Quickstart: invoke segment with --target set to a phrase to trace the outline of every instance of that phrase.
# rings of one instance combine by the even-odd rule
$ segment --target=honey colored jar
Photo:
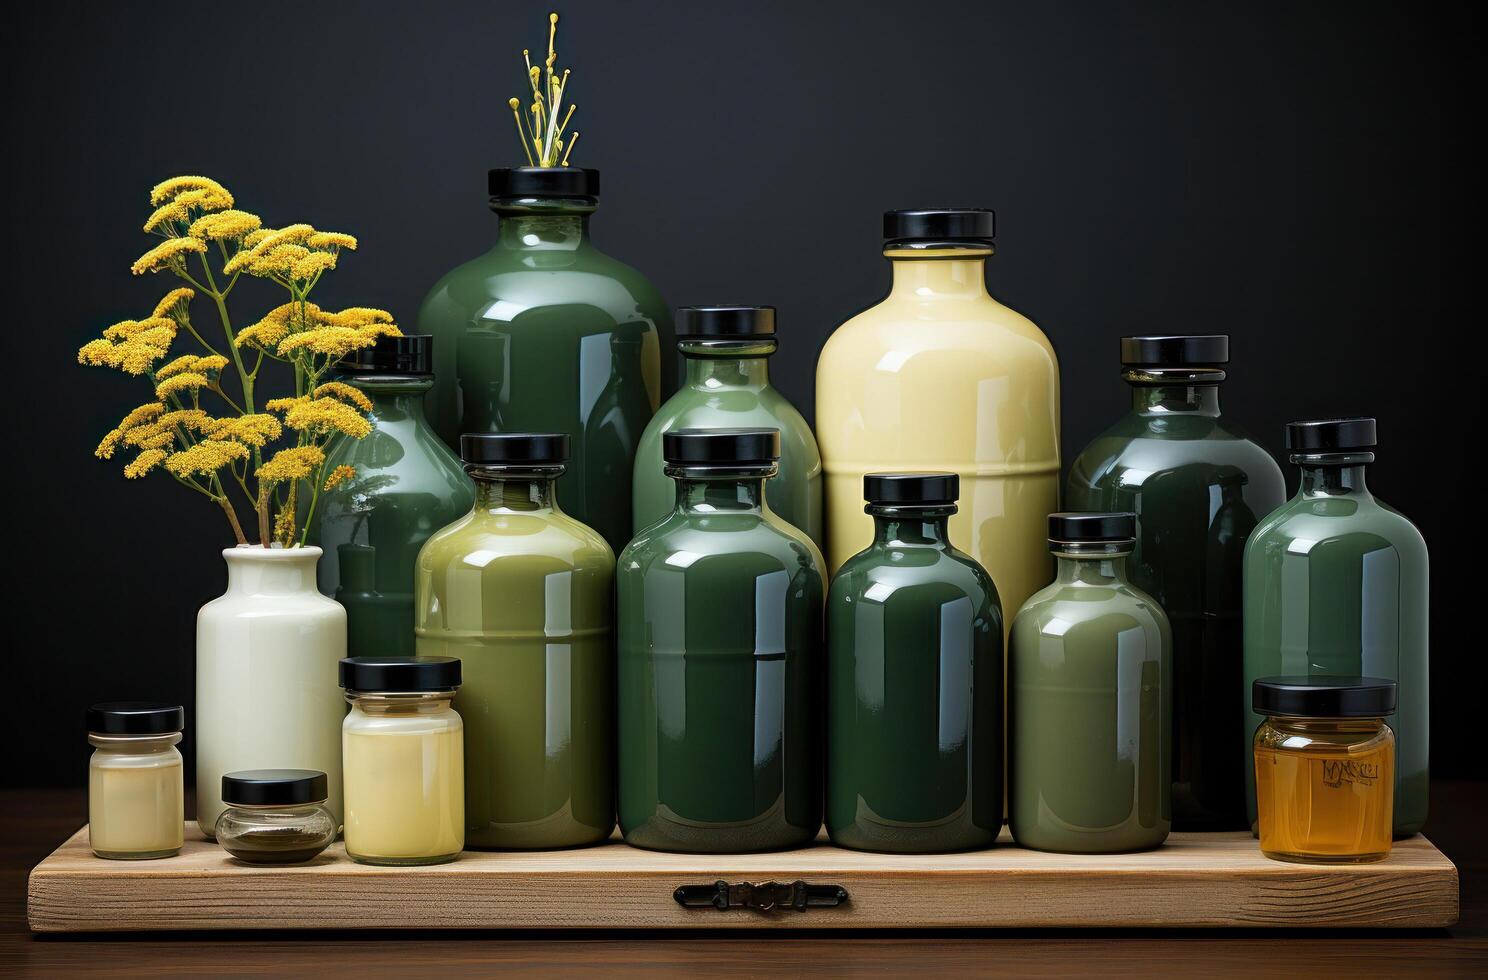
[[[1277,860],[1308,863],[1362,863],[1385,859],[1391,850],[1394,795],[1395,735],[1383,719],[1396,711],[1397,686],[1394,680],[1362,677],[1270,677],[1255,680],[1252,690],[1253,711],[1266,717],[1253,738],[1260,845],[1264,855]]]

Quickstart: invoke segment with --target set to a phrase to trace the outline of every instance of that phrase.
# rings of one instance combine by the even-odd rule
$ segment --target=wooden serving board
[[[467,852],[455,863],[423,868],[377,868],[350,862],[339,842],[311,864],[274,869],[242,864],[191,830],[180,856],[136,863],[94,858],[85,827],[31,871],[27,915],[37,933],[226,929],[841,928],[1140,927],[1444,927],[1456,921],[1460,907],[1456,866],[1422,836],[1399,842],[1386,862],[1356,866],[1314,866],[1271,862],[1247,833],[1175,834],[1157,851],[1123,855],[1077,856],[1045,854],[1014,847],[1006,835],[994,849],[968,854],[905,856],[858,853],[823,844],[788,852],[745,855],[675,855],[638,850],[617,842],[587,849],[541,852]],[[777,880],[843,887],[848,901],[837,906],[769,911],[683,907],[673,894],[678,887]]]

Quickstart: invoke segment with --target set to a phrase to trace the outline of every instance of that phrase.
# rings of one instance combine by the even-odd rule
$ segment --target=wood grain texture
[[[105,861],[91,855],[84,827],[30,873],[28,921],[36,932],[262,929],[593,929],[1154,927],[1331,927],[1432,928],[1451,925],[1458,917],[1458,875],[1453,864],[1422,836],[1398,843],[1388,861],[1371,865],[1335,867],[1284,864],[1265,859],[1248,834],[1176,834],[1154,853],[1100,856],[1051,855],[1003,845],[978,853],[928,856],[872,855],[821,845],[783,853],[716,856],[660,854],[613,843],[584,850],[506,853],[468,852],[456,863],[428,868],[378,868],[351,863],[338,843],[310,865],[277,869],[245,866],[193,833],[179,857],[140,863]],[[844,907],[766,913],[682,908],[671,897],[676,886],[717,881],[797,880],[844,885],[851,897]]]

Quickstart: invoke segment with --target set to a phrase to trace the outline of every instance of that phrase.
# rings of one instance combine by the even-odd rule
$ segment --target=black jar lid
[[[1051,544],[1084,543],[1110,543],[1135,540],[1136,531],[1136,515],[1130,512],[1088,513],[1063,512],[1048,515],[1048,539]]]
[[[1323,718],[1364,717],[1383,717],[1394,713],[1397,706],[1398,686],[1395,680],[1371,677],[1276,676],[1256,679],[1252,686],[1252,708],[1259,714]]]
[[[1229,361],[1229,335],[1145,335],[1124,337],[1120,341],[1121,363],[1125,366],[1152,367],[1198,367],[1224,364]]]
[[[776,327],[776,309],[772,306],[711,305],[679,307],[676,312],[675,327],[678,341],[740,341],[773,339]]]
[[[946,506],[954,504],[959,499],[959,476],[953,473],[937,472],[881,472],[865,474],[863,478],[864,499],[870,504],[892,506]]]
[[[684,466],[744,466],[767,465],[777,462],[781,454],[779,430],[771,428],[729,428],[707,429],[685,428],[667,431],[663,435],[663,458],[669,464]]]
[[[599,195],[600,175],[599,170],[568,167],[521,167],[491,169],[488,173],[489,196],[503,198],[594,198]]]
[[[224,774],[221,779],[221,795],[223,803],[230,805],[255,806],[279,806],[321,803],[328,799],[328,778],[323,771],[300,769],[263,769],[240,771]]]
[[[338,370],[347,375],[382,375],[433,376],[432,335],[379,336],[374,345],[348,354],[339,361]]]
[[[973,208],[895,209],[883,214],[883,237],[891,243],[907,243],[990,244],[995,237],[995,211]]]
[[[98,703],[92,706],[86,712],[87,729],[90,733],[107,736],[141,736],[175,734],[184,731],[184,707],[151,702],[131,701]]]
[[[465,433],[460,436],[460,455],[465,464],[480,465],[552,466],[566,463],[571,453],[571,439],[567,433]]]
[[[1288,423],[1285,430],[1285,448],[1296,453],[1346,453],[1354,451],[1371,451],[1376,445],[1376,419],[1368,417],[1354,417],[1334,419],[1301,421]]]
[[[355,657],[342,659],[339,663],[339,679],[341,688],[353,692],[390,692],[411,693],[449,691],[459,687],[462,679],[461,660],[453,657]]]

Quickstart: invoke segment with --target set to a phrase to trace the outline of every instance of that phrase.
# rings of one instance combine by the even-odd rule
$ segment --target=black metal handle
[[[712,884],[684,885],[674,889],[674,899],[685,908],[703,908],[712,907],[722,911],[734,909],[748,909],[765,912],[781,909],[804,911],[810,908],[838,906],[850,900],[847,890],[839,885],[813,885],[800,880],[789,883],[770,881],[755,883],[744,882],[732,884],[719,879]]]

